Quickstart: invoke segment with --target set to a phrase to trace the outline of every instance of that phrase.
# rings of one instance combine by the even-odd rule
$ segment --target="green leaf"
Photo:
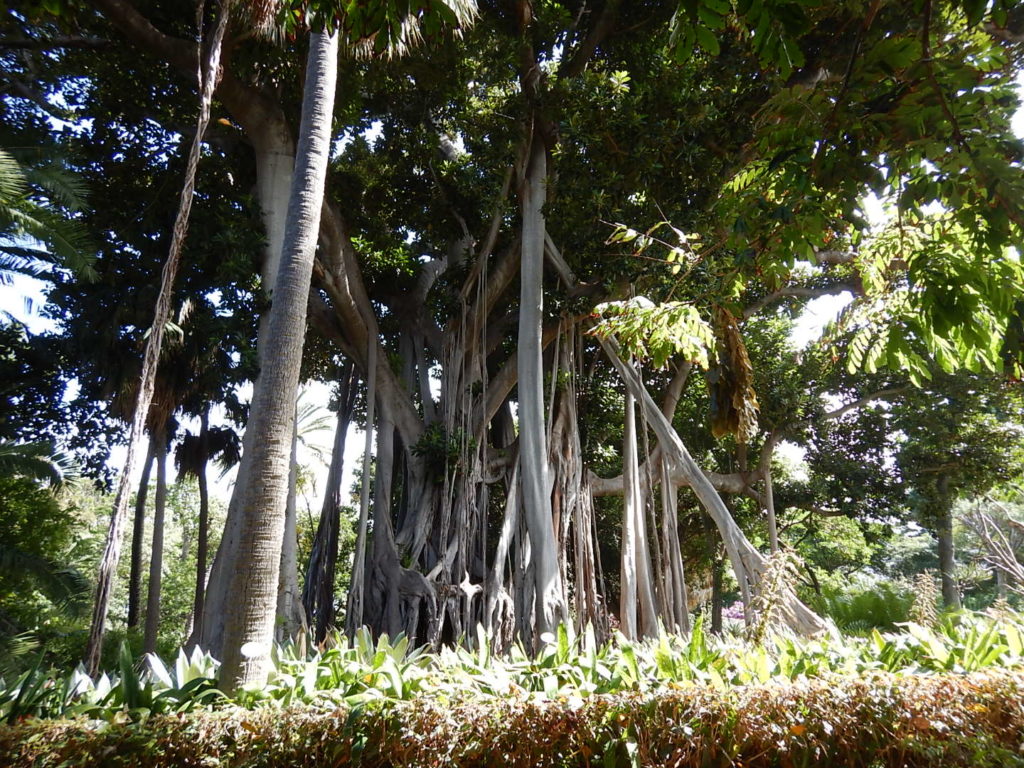
[[[696,25],[694,30],[698,44],[712,56],[718,56],[720,53],[720,45],[718,40],[714,33],[706,27],[701,25]]]

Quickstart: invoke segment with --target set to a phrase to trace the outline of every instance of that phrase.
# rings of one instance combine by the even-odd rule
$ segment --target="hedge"
[[[733,687],[725,690],[695,685],[673,686],[653,694],[623,694],[547,700],[526,696],[448,701],[430,694],[411,702],[379,702],[359,709],[323,711],[310,708],[205,711],[155,716],[135,722],[124,712],[111,721],[29,719],[0,729],[0,758],[6,765],[39,768],[187,766],[221,767],[472,766],[728,766],[738,768],[817,766],[881,767],[968,766],[972,768],[1024,766],[1024,673],[996,670],[964,675],[902,675],[882,674]]]

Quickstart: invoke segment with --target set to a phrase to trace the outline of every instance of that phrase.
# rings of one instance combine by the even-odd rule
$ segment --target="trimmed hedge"
[[[693,685],[673,686],[654,695],[633,693],[547,701],[526,696],[448,701],[430,694],[411,702],[382,702],[356,710],[317,711],[311,708],[203,711],[153,717],[133,723],[125,712],[113,722],[83,720],[29,720],[0,729],[0,759],[7,765],[45,768],[181,766],[185,767],[326,766],[620,766],[865,766],[968,766],[972,768],[1024,766],[1024,672],[988,671],[963,676],[877,675],[862,678],[846,677],[736,687],[725,690]]]

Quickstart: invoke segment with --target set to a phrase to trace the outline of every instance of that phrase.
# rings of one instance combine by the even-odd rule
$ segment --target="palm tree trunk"
[[[132,628],[138,626],[141,610],[142,553],[144,544],[145,514],[149,482],[156,449],[155,440],[151,434],[146,460],[144,464],[136,498],[133,528],[129,583],[128,588],[128,606],[127,627]]]
[[[128,506],[128,483],[134,472],[145,426],[153,396],[163,334],[170,315],[171,294],[187,230],[202,139],[209,121],[212,99],[219,73],[221,49],[233,0],[221,0],[221,9],[209,48],[206,61],[202,63],[198,79],[201,87],[200,106],[196,132],[191,148],[168,256],[162,272],[160,291],[155,309],[152,328],[145,350],[138,394],[129,435],[125,465],[119,480],[104,549],[99,568],[90,631],[85,654],[85,665],[92,674],[98,673],[109,604],[121,551],[121,544]]]
[[[167,492],[166,480],[167,440],[162,427],[155,437],[158,442],[156,456],[157,475],[154,508],[153,529],[144,635],[144,653],[156,653],[160,614],[164,526]]]
[[[245,565],[235,569],[231,583],[232,599],[225,622],[220,686],[230,693],[242,685],[265,683],[273,629],[289,471],[288,457],[295,416],[295,406],[305,330],[307,306],[329,156],[338,53],[338,34],[313,33],[310,39],[299,142],[287,220],[285,243],[269,318],[266,348],[273,350],[256,384],[248,429],[255,436],[239,470],[248,480],[244,487],[236,486],[235,494],[240,494],[240,532],[236,563]]]

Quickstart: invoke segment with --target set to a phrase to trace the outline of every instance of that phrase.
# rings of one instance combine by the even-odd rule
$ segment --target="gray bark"
[[[285,243],[269,318],[267,348],[273,350],[255,386],[248,433],[256,435],[243,459],[240,473],[247,481],[245,486],[236,486],[235,494],[240,496],[241,529],[238,546],[238,562],[246,565],[235,569],[231,583],[232,600],[224,627],[224,645],[220,684],[229,693],[244,685],[265,683],[273,627],[287,491],[290,441],[294,425],[295,406],[305,330],[306,312],[329,157],[338,52],[338,34],[313,33],[310,40],[299,142],[288,212]]]
[[[751,590],[756,589],[765,566],[764,558],[754,548],[738,526],[715,489],[694,461],[677,434],[647,391],[635,369],[620,358],[618,345],[613,339],[601,340],[602,346],[627,387],[640,402],[646,418],[655,432],[666,458],[674,462],[685,475],[689,484],[718,529],[724,543],[742,592],[745,605],[749,606],[752,598]],[[803,634],[817,634],[825,629],[825,623],[788,589],[780,598],[779,613],[790,627]]]
[[[522,250],[518,361],[519,427],[521,450],[521,489],[525,522],[531,543],[532,563],[535,581],[535,624],[537,635],[553,631],[565,617],[547,477],[547,450],[545,437],[542,344],[544,241],[545,226],[542,209],[545,202],[546,166],[546,147],[538,134],[531,139],[530,154],[521,191],[522,225]]]
[[[627,392],[624,426],[623,472],[624,482],[624,496],[620,550],[620,599],[619,620],[622,634],[629,639],[637,639],[638,633],[637,598],[638,594],[637,559],[637,509],[640,504],[640,499],[636,442],[634,397]]]

